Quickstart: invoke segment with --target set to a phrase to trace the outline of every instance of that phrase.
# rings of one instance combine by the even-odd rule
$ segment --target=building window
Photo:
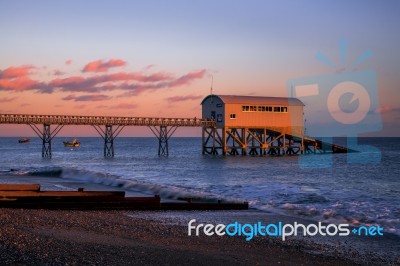
[[[284,113],[288,113],[288,107],[278,106],[255,106],[243,105],[242,108],[242,112],[273,112]]]
[[[230,114],[230,119],[236,119],[236,114]]]

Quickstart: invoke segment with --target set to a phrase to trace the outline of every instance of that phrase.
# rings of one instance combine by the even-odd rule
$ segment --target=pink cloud
[[[69,95],[61,99],[64,100],[75,100],[76,98],[76,96],[74,95]]]
[[[43,93],[47,93],[49,88],[48,88],[45,83],[33,80],[27,77],[19,77],[21,78],[5,79],[0,79],[0,90],[20,91],[31,90],[38,90]]]
[[[53,75],[58,76],[64,75],[65,73],[59,70],[54,70],[53,73]]]
[[[144,71],[147,71],[156,66],[155,64],[151,64],[147,65],[144,69]]]
[[[68,87],[74,84],[83,84],[86,79],[84,77],[80,76],[71,76],[73,77],[63,78],[57,78],[53,80],[48,84],[52,87],[58,88],[67,87]]]
[[[48,82],[32,79],[30,76],[30,71],[35,66],[23,66],[19,67],[10,67],[4,70],[0,70],[0,90],[17,91],[33,90],[42,93],[52,93],[57,91],[61,91],[75,93],[75,92],[98,93],[114,90],[118,90],[125,91],[124,97],[128,96],[137,95],[145,91],[188,85],[192,82],[205,76],[207,70],[201,70],[187,73],[177,77],[176,75],[163,71],[153,73],[137,72],[98,73],[100,74],[87,76],[86,74],[68,76],[63,78],[57,77]],[[59,70],[55,70],[54,74],[59,75],[66,75]],[[109,66],[115,64],[115,62],[110,60],[105,63]],[[83,100],[86,98],[80,98]]]
[[[206,72],[206,70],[198,70],[200,71],[191,72],[182,76],[174,81],[168,86],[172,87],[184,85],[190,83],[192,80],[199,79],[203,78]]]
[[[82,96],[69,95],[61,99],[66,100],[72,100],[77,102],[82,101],[102,101],[111,99],[112,97],[105,95],[99,94],[95,94],[97,95],[80,95]]]
[[[2,71],[0,71],[0,79],[10,79],[24,77],[28,76],[30,74],[30,70],[35,68],[34,66],[30,65],[21,65],[23,66],[15,67],[9,67]]]
[[[177,96],[169,97],[167,100],[171,102],[178,102],[192,100],[197,100],[203,98],[204,98],[204,96],[198,95],[188,95],[184,96]]]
[[[122,72],[112,74],[105,74],[89,77],[79,76],[75,76],[64,78],[57,78],[49,82],[49,86],[52,88],[58,88],[63,91],[86,92],[94,92],[111,90],[120,89],[128,89],[126,90],[134,89],[138,84],[131,86],[132,84],[128,85],[118,86],[112,83],[113,82],[127,81],[132,82],[144,82],[151,83],[163,81],[167,81],[173,79],[172,75],[161,72],[149,75],[144,75],[140,73],[130,72],[132,73]]]
[[[68,65],[72,64],[72,60],[70,59],[69,59],[65,61],[65,64]]]
[[[150,82],[155,82],[168,80],[173,79],[173,75],[164,72],[160,72],[149,75],[141,74],[143,73],[133,72],[128,73],[126,72],[120,72],[115,74],[105,75],[102,78],[107,79],[107,81],[129,81]]]
[[[113,90],[117,90],[117,89],[129,91],[133,94],[136,95],[143,91],[147,90],[171,87],[175,87],[190,84],[193,80],[202,78],[204,76],[205,70],[200,70],[202,71],[188,73],[178,78],[174,78],[173,75],[164,72],[160,72],[148,75],[136,72],[122,72],[111,74],[104,74],[90,77],[76,76],[65,78],[59,78],[52,80],[48,85],[53,88],[58,88],[63,91],[80,92],[96,92]],[[125,82],[123,83],[116,84],[112,82]]]
[[[130,96],[135,96],[145,91],[152,90],[154,90],[164,88],[176,87],[186,85],[188,85],[195,80],[203,78],[206,72],[206,70],[201,70],[199,71],[191,72],[182,76],[178,78],[174,78],[174,79],[161,82],[148,84],[123,84],[119,86],[124,90],[125,90],[129,91],[121,95],[121,97]]]
[[[17,97],[13,97],[9,98],[5,97],[6,98],[0,98],[0,103],[5,103],[15,101],[13,100],[17,99]]]
[[[3,70],[0,70],[0,90],[18,91],[33,90],[38,90],[44,93],[48,92],[48,88],[46,84],[42,82],[34,80],[29,77],[32,69],[36,69],[36,67],[31,65],[22,65],[24,66],[13,67],[9,67]]]
[[[90,62],[84,66],[82,72],[107,72],[110,68],[117,67],[125,66],[126,65],[126,61],[119,59],[111,59],[107,61],[99,60],[98,60]]]

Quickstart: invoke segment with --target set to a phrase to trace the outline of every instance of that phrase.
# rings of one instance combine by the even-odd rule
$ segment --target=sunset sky
[[[333,74],[340,72],[369,69],[376,71],[380,106],[375,111],[381,114],[383,121],[383,131],[369,134],[376,136],[400,136],[400,55],[398,51],[400,46],[400,1],[198,1],[82,1],[78,0],[58,1],[14,1],[0,0],[0,113],[55,114],[131,116],[201,117],[201,100],[210,93],[211,75],[214,79],[213,90],[215,94],[270,96],[287,96],[286,81],[293,78]],[[28,126],[0,125],[0,136],[25,136],[34,134]],[[97,136],[96,131],[90,127],[70,127],[61,130],[60,136]],[[151,136],[148,128],[130,128],[123,131],[123,136]],[[177,130],[177,136],[200,136],[200,129],[182,129]],[[341,63],[339,43],[344,38],[348,44],[346,61]],[[335,65],[330,67],[315,58],[318,51],[326,55]],[[355,68],[353,63],[366,51],[371,51],[373,55]]]

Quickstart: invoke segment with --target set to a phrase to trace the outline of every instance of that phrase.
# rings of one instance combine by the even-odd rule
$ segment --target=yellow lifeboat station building
[[[232,95],[207,95],[201,103],[202,107],[202,119],[216,121],[212,126],[203,126],[202,133],[202,150],[203,154],[244,155],[283,155],[287,154],[290,155],[330,151],[331,152],[346,152],[340,146],[324,143],[320,141],[306,137],[304,134],[304,104],[298,98],[276,97],[240,96]]]

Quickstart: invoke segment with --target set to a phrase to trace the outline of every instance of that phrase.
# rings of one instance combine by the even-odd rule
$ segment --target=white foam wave
[[[203,201],[213,201],[220,200],[233,202],[237,202],[240,200],[221,197],[221,195],[215,195],[190,188],[174,186],[172,185],[162,185],[150,183],[144,183],[144,182],[132,179],[126,179],[122,177],[114,175],[103,173],[85,170],[70,168],[64,168],[61,175],[62,178],[66,178],[78,180],[90,183],[94,183],[121,188],[130,191],[136,191],[148,194],[159,195],[163,198],[172,199],[185,199],[189,198],[196,199],[200,199]]]

